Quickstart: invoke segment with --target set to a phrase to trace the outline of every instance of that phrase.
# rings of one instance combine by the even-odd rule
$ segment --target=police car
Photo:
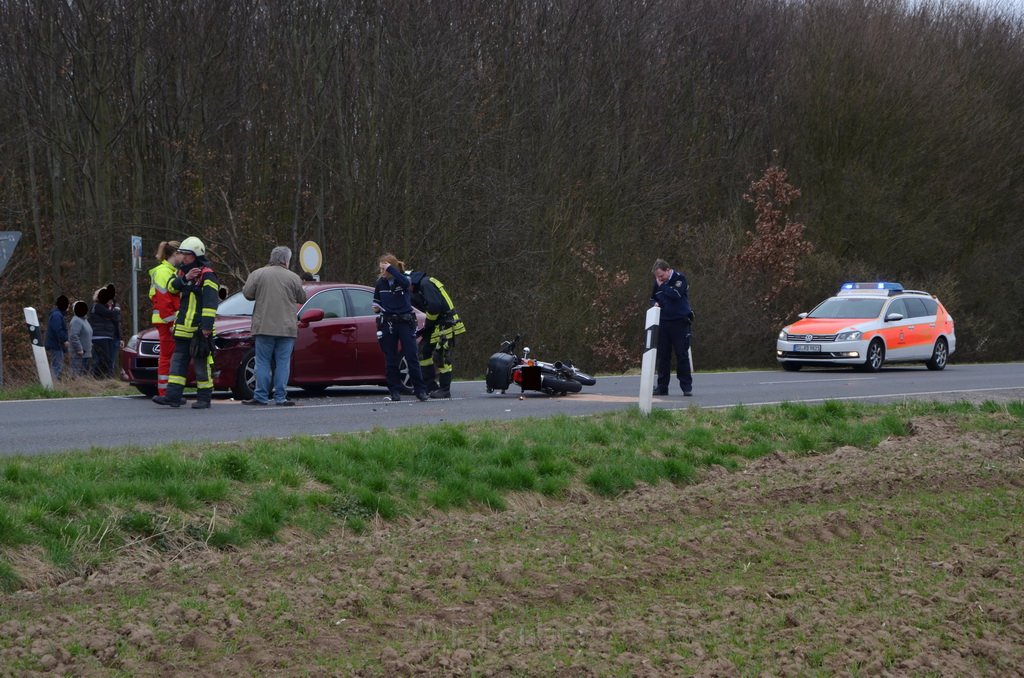
[[[836,296],[825,300],[808,313],[800,313],[800,320],[782,329],[777,338],[777,360],[786,371],[798,371],[802,366],[825,365],[847,365],[863,371],[878,372],[886,362],[924,362],[929,370],[943,370],[956,347],[953,318],[935,296],[922,291],[906,290],[900,283],[886,282],[857,283],[851,282],[842,285]]]

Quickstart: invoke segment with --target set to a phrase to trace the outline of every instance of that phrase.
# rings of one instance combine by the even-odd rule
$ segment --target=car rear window
[[[848,298],[831,298],[823,302],[809,313],[807,317],[812,318],[877,318],[885,301],[884,299]]]

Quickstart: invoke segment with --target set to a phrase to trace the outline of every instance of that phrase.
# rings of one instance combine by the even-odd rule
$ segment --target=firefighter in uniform
[[[423,379],[428,386],[430,398],[450,398],[453,367],[452,360],[456,336],[463,334],[465,329],[453,302],[441,281],[421,271],[408,272],[411,283],[412,305],[426,315],[426,321],[421,333],[422,339],[419,346],[419,362]]]
[[[155,258],[159,263],[149,270],[151,285],[149,291],[149,297],[153,306],[152,324],[159,332],[159,348],[157,386],[158,395],[165,396],[170,369],[170,364],[175,345],[173,334],[173,325],[180,306],[180,294],[169,286],[176,273],[176,266],[182,257],[177,253],[178,241],[163,241],[158,247]]]
[[[155,403],[176,408],[181,406],[189,362],[194,360],[197,391],[197,401],[191,405],[195,409],[207,409],[211,407],[212,393],[212,368],[213,360],[212,343],[216,311],[219,301],[219,285],[214,272],[205,256],[205,245],[195,236],[184,239],[178,249],[181,258],[176,275],[170,282],[170,288],[181,294],[180,308],[173,330],[175,341],[166,395],[153,397]]]

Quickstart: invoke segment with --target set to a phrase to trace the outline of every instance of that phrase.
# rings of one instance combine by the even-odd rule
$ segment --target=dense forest
[[[0,229],[24,234],[0,281],[5,374],[27,368],[29,354],[21,308],[34,305],[44,317],[57,293],[83,299],[107,281],[130,290],[130,235],[141,235],[147,254],[163,239],[202,237],[223,282],[234,292],[250,271],[264,264],[273,245],[317,241],[325,255],[322,279],[374,283],[377,256],[386,251],[444,280],[469,328],[456,363],[460,377],[479,376],[502,338],[521,331],[541,358],[571,358],[593,372],[637,367],[653,260],[662,256],[688,275],[695,312],[694,351],[697,368],[774,365],[774,337],[781,325],[851,279],[890,279],[937,294],[957,319],[958,360],[1017,360],[1024,341],[1024,20],[1020,15],[953,2],[881,0],[491,0],[0,0]],[[148,316],[147,278],[139,273],[140,318]]]

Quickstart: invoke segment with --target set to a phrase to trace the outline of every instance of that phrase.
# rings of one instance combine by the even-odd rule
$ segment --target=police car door
[[[882,334],[886,343],[886,360],[905,360],[909,357],[907,329],[908,321],[908,311],[902,299],[897,298],[890,302],[883,315],[883,325]]]

